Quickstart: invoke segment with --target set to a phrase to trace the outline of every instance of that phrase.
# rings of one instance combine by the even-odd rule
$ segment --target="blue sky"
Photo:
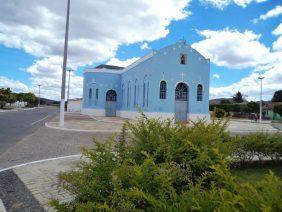
[[[88,24],[94,28],[91,32],[91,27],[80,29],[79,22],[85,20],[76,18],[76,14],[72,13],[70,36],[74,44],[70,44],[70,66],[76,70],[72,75],[73,85],[71,92],[72,97],[77,97],[81,95],[83,67],[93,67],[97,64],[111,62],[117,65],[125,65],[143,56],[153,50],[157,50],[178,41],[183,38],[205,56],[211,58],[211,73],[210,77],[211,93],[211,98],[222,97],[228,97],[239,90],[251,99],[258,99],[258,94],[256,77],[261,74],[269,77],[266,79],[264,99],[269,99],[275,90],[282,89],[282,71],[280,71],[282,51],[281,33],[278,29],[281,23],[282,15],[282,5],[280,0],[250,1],[246,0],[230,1],[207,0],[199,1],[190,1],[180,0],[180,3],[171,9],[160,11],[160,15],[148,14],[145,21],[141,18],[135,17],[141,27],[131,27],[129,23],[122,23],[120,27],[127,30],[118,34],[119,39],[111,36],[106,28],[111,27],[111,23],[118,27],[119,22],[114,22],[114,15],[123,15],[118,12],[113,12],[112,18],[102,13],[108,20]],[[49,7],[48,4],[39,6],[46,7],[43,13],[34,10],[44,17],[32,20],[31,14],[21,14],[19,0],[13,0],[15,9],[10,5],[5,4],[4,0],[0,0],[2,13],[0,17],[0,87],[10,87],[17,92],[24,91],[34,91],[37,84],[43,84],[43,95],[50,98],[58,98],[60,92],[59,85],[61,74],[60,65],[62,57],[64,17],[59,15],[59,11],[64,9],[64,4]],[[55,29],[53,25],[58,22],[58,30],[57,35],[62,37],[56,43],[51,40]],[[128,10],[124,9],[124,13],[130,15],[129,9],[138,11],[138,5],[131,5]],[[51,12],[58,15],[57,19],[47,15]],[[87,38],[87,42],[75,45],[75,43]],[[148,10],[157,6],[155,5],[146,5]],[[33,0],[27,0],[27,4],[35,4]],[[85,5],[85,7],[95,6],[99,9],[94,0],[94,5]],[[165,0],[166,4],[174,4],[169,0]],[[145,43],[147,48],[143,49],[140,47]],[[138,0],[139,7],[144,2]],[[52,27],[44,27],[52,22]],[[43,34],[43,38],[38,38],[38,34]],[[83,34],[84,30],[88,32],[87,36]],[[139,31],[143,28],[147,33]],[[276,28],[278,33],[272,33]],[[223,1],[225,5],[218,5]],[[93,50],[101,47],[99,51]],[[81,4],[81,10],[85,8]],[[39,30],[42,26],[44,31]],[[120,22],[124,22],[125,17]]]

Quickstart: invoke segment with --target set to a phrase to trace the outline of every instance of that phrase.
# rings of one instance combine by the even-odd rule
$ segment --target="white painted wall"
[[[159,118],[161,119],[174,118],[175,113],[156,112],[144,112],[145,115],[150,118]],[[126,111],[118,110],[117,113],[117,117],[121,117],[131,119],[136,119],[140,114],[136,111]],[[105,110],[103,109],[95,109],[83,108],[82,110],[82,114],[88,115],[101,116],[105,116]],[[208,121],[210,120],[210,115],[208,114],[193,114],[189,113],[187,114],[188,120],[196,121],[200,119],[204,119]]]
[[[67,112],[81,112],[82,106],[82,100],[69,100],[67,106]]]
[[[17,101],[16,102],[9,104],[11,103],[6,103],[6,107],[17,108],[21,108],[26,106],[27,104],[27,102]]]

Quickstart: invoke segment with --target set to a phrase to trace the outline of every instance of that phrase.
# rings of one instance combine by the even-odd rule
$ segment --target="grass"
[[[278,177],[282,180],[282,164],[274,166],[275,165],[270,165],[261,167],[259,166],[243,168],[244,169],[236,169],[232,170],[232,174],[238,178],[236,179],[240,182],[249,182],[254,183],[260,180],[264,177],[265,174],[269,173],[269,169],[271,171]]]

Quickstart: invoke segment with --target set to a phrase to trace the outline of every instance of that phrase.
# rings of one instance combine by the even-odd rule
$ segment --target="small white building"
[[[5,106],[9,108],[22,108],[27,106],[27,102],[19,101],[17,101],[13,103],[6,103],[6,105]]]
[[[67,112],[81,112],[82,104],[82,98],[78,98],[76,99],[72,99],[68,100],[67,107]]]

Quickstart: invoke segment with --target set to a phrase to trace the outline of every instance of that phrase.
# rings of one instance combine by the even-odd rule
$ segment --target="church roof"
[[[120,70],[125,68],[123,67],[111,65],[102,64],[94,68],[97,69],[105,69]]]

